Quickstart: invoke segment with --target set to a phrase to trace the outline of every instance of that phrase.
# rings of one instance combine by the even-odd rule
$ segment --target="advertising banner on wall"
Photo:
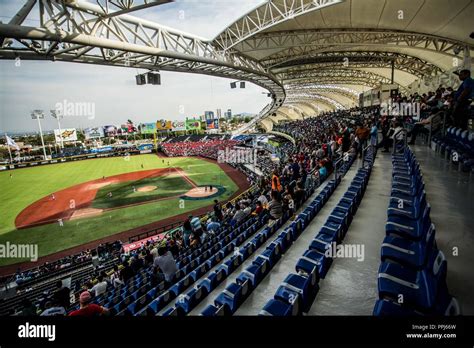
[[[63,129],[62,128],[61,133],[59,129],[55,129],[54,131],[56,143],[61,143],[61,137],[64,142],[73,141],[77,141],[77,133],[75,128],[66,128],[68,129]]]
[[[118,130],[118,134],[120,135],[132,134],[137,132],[137,129],[132,122],[127,122],[126,124],[122,124]]]
[[[139,129],[142,135],[143,134],[152,134],[156,133],[156,123],[143,123],[139,125]]]
[[[173,121],[172,124],[172,131],[182,131],[186,130],[186,122],[184,121]]]
[[[188,119],[190,120],[186,120],[186,130],[197,130],[201,129],[201,122],[200,120],[192,119]]]
[[[206,129],[218,129],[219,127],[219,120],[217,119],[209,119],[207,120],[206,121]]]
[[[90,127],[92,128],[87,128],[84,130],[85,138],[86,139],[95,139],[104,137],[104,128],[102,127]]]
[[[138,146],[138,150],[139,150],[141,154],[147,153],[151,153],[154,147],[153,144],[141,144],[139,145]]]
[[[113,147],[111,146],[103,146],[105,147],[100,147],[91,149],[91,153],[100,153],[109,152],[113,151]]]
[[[104,135],[108,137],[112,137],[117,135],[117,127],[113,125],[108,125],[103,127],[104,129]]]
[[[156,123],[156,129],[159,131],[171,130],[172,128],[172,123],[171,121],[163,120],[158,120]]]

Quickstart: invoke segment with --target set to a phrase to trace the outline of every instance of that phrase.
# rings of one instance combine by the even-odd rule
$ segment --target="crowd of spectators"
[[[224,150],[227,148],[231,148],[239,144],[240,142],[235,140],[225,139],[214,139],[195,141],[189,141],[173,142],[163,143],[161,146],[162,151],[169,157],[187,156],[200,156],[217,159],[219,149],[220,150]]]

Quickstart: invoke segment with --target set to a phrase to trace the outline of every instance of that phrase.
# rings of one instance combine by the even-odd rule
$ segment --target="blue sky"
[[[229,84],[231,80],[203,75],[166,72],[161,72],[162,86],[136,86],[135,81],[135,74],[144,70],[72,63],[32,61],[22,61],[18,68],[13,61],[0,61],[0,131],[8,131],[37,130],[37,123],[30,118],[31,109],[52,110],[57,102],[86,102],[95,104],[95,118],[91,120],[84,116],[66,117],[62,123],[62,127],[84,127],[123,123],[129,118],[137,122],[152,122],[162,118],[178,120],[203,114],[205,110],[230,109],[235,113],[244,112],[258,113],[269,101],[262,88],[247,83],[247,89],[230,89]],[[133,15],[206,38],[213,38],[230,23],[262,2],[262,0],[182,0],[140,11]],[[22,5],[24,1],[12,0],[0,0],[0,20],[5,24]],[[57,122],[48,115],[43,122],[43,129],[54,129]],[[30,26],[38,25],[37,17],[29,17],[24,24]]]

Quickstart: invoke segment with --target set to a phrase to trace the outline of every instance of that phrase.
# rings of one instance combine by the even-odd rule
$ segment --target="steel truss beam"
[[[422,59],[404,54],[389,52],[380,52],[343,51],[339,52],[332,52],[320,53],[313,57],[290,61],[272,69],[272,72],[281,78],[280,73],[285,72],[302,72],[317,69],[329,69],[346,67],[355,68],[391,68],[393,63],[396,69],[409,73],[420,78],[427,76],[434,76],[444,71],[441,68]]]
[[[303,74],[296,73],[294,74],[285,74],[283,81],[286,90],[290,90],[306,84],[333,84],[337,85],[341,84],[346,85],[363,85],[372,88],[379,86],[381,84],[390,84],[391,82],[388,78],[374,73],[362,70],[342,69],[325,69],[321,70],[317,70]],[[406,91],[405,87],[400,85],[400,89]]]
[[[288,96],[286,100],[288,103],[292,103],[306,101],[320,102],[324,104],[329,105],[334,109],[344,109],[343,105],[337,101],[329,97],[321,95],[315,94],[310,96],[299,95],[289,96]]]
[[[291,98],[303,97],[316,95],[327,94],[325,93],[336,94],[342,96],[354,102],[358,102],[359,98],[358,94],[349,92],[338,86],[333,86],[333,88],[295,88],[288,90],[286,96],[288,99]]]
[[[102,17],[110,17],[132,12],[151,7],[171,2],[174,0],[96,0],[96,2],[104,11],[106,14]]]
[[[216,46],[225,51],[230,49],[239,43],[266,29],[293,18],[329,6],[340,3],[344,0],[271,0],[259,6],[230,25],[224,31],[217,35],[213,42]]]
[[[413,48],[456,57],[462,60],[462,52],[467,44],[463,42],[427,34],[403,31],[385,30],[349,29],[344,28],[340,29],[324,29],[304,30],[282,31],[256,34],[243,42],[238,46],[239,51],[245,54],[252,52],[264,50],[282,49],[278,52],[270,55],[261,60],[265,67],[271,68],[292,60],[310,57],[322,52],[334,50],[339,51],[343,49],[363,46]],[[460,54],[455,54],[454,50],[459,50]],[[468,48],[473,49],[474,45],[468,45]]]
[[[257,61],[230,50],[224,52],[218,51],[210,41],[142,19],[125,14],[111,13],[101,6],[84,1],[38,0],[39,6],[27,6],[21,9],[21,14],[14,17],[22,20],[9,24],[0,24],[0,38],[6,38],[0,50],[0,59],[14,59],[18,57],[22,59],[52,60],[149,69],[197,73],[249,81],[267,89],[273,97],[271,102],[255,119],[263,117],[275,110],[284,102],[285,92],[280,82]],[[36,27],[23,26],[19,24],[33,11],[39,11],[40,25]],[[130,1],[119,1],[126,5],[132,6]],[[130,12],[134,7],[129,7]]]
[[[321,81],[333,78],[344,78],[347,84],[354,84],[349,81],[354,80],[366,79],[365,86],[374,87],[383,84],[391,83],[389,79],[383,76],[368,71],[343,68],[338,69],[322,69],[299,73],[300,72],[282,74],[282,81],[284,85],[293,84],[296,82],[308,81],[319,84],[329,83]]]
[[[308,107],[316,113],[314,114],[317,114],[324,110],[321,107],[314,103],[308,100],[302,100],[298,101],[295,101],[286,103],[283,105],[289,108],[295,108],[301,110],[302,110],[300,106],[304,106]],[[326,106],[330,109],[332,110],[334,109],[334,105],[326,101],[321,100],[323,101],[319,101],[317,102]],[[307,113],[307,112],[303,112],[307,114],[307,116],[312,116]]]

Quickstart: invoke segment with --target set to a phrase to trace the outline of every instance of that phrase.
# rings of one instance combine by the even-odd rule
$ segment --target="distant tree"
[[[247,123],[251,121],[251,117],[247,116],[244,118],[244,122]]]

